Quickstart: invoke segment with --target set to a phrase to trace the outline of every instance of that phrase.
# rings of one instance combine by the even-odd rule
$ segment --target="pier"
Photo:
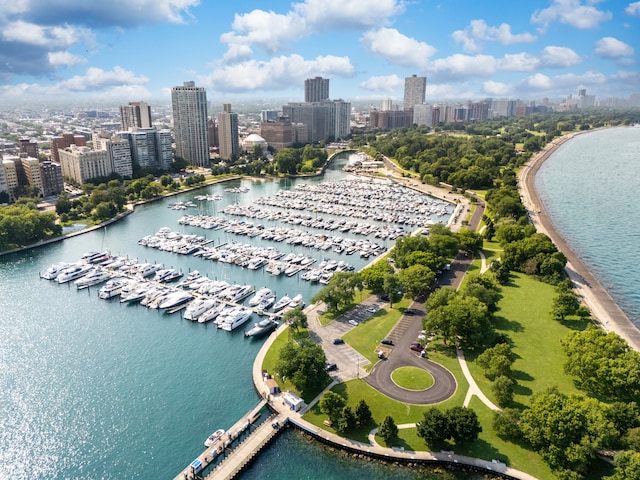
[[[176,476],[174,480],[197,479],[231,479],[246,467],[261,450],[272,441],[280,431],[285,421],[284,416],[275,414],[271,415],[255,428],[251,430],[260,416],[260,412],[267,404],[266,399],[261,402],[226,431],[220,439],[207,448],[183,470]],[[212,471],[202,475],[213,463],[217,463]]]

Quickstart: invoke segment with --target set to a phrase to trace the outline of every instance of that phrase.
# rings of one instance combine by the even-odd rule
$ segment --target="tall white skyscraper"
[[[195,82],[184,82],[183,86],[172,87],[172,100],[175,140],[176,146],[176,156],[184,158],[189,164],[197,166],[209,166],[208,133],[206,89],[200,87],[196,87]]]
[[[151,111],[149,105],[144,102],[129,102],[129,104],[120,106],[121,124],[121,130],[127,130],[132,127],[143,128],[152,128]]]
[[[408,110],[414,106],[425,103],[427,77],[419,77],[415,75],[405,78],[404,97],[404,102],[403,106],[404,110]]]

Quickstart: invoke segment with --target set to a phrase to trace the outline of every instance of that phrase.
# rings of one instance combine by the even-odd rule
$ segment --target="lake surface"
[[[192,201],[196,195],[206,193],[223,195],[222,201],[199,202],[197,212],[216,216],[229,203],[249,204],[256,198],[272,195],[279,189],[290,189],[298,182],[314,183],[344,179],[342,158],[322,178],[274,181],[238,181],[212,186],[135,208],[136,212],[111,226],[51,245],[0,258],[0,466],[0,478],[23,479],[147,479],[172,478],[202,452],[205,438],[218,428],[228,428],[259,402],[251,378],[252,363],[262,342],[245,339],[241,332],[226,333],[209,324],[204,325],[183,320],[180,314],[168,315],[139,306],[97,299],[97,287],[77,292],[73,285],[61,285],[38,278],[49,265],[62,261],[77,261],[84,252],[108,249],[114,254],[179,268],[184,272],[195,269],[210,277],[275,289],[278,295],[301,293],[307,302],[320,287],[295,277],[274,277],[266,273],[151,249],[138,245],[137,240],[166,226],[173,230],[207,236],[215,245],[227,242],[250,242],[249,238],[177,224],[178,218],[192,210],[172,210],[167,207],[177,201]],[[392,469],[382,466],[370,466],[329,453],[321,446],[289,431],[261,456],[259,473],[253,470],[245,478],[273,478],[288,474],[294,478],[330,478],[352,478],[355,471],[390,478],[408,478],[408,471],[387,475]],[[286,252],[301,249],[314,256],[347,260],[358,270],[370,261],[357,255],[341,256],[332,251],[320,252],[277,242],[273,245]],[[224,187],[247,186],[247,193],[226,193]],[[438,220],[447,222],[448,214]]]
[[[536,177],[536,187],[554,225],[620,306],[634,324],[640,328],[640,292],[637,287],[640,283],[640,248],[640,211],[638,207],[638,189],[640,185],[640,127],[610,128],[582,134],[561,146],[541,167]]]

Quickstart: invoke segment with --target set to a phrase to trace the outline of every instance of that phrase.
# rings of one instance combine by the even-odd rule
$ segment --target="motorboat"
[[[241,301],[247,297],[254,291],[252,287],[249,285],[241,285],[240,288],[228,299],[232,302],[237,303]]]
[[[159,282],[169,282],[177,279],[183,276],[183,273],[177,270],[172,268],[166,269],[161,269],[155,272],[153,280]]]
[[[289,304],[285,306],[286,311],[287,310],[292,310],[296,308],[302,307],[304,306],[304,302],[301,294],[298,294],[292,298]]]
[[[86,275],[93,267],[88,264],[75,264],[61,272],[57,275],[55,281],[61,284],[69,282],[80,278]]]
[[[157,308],[157,305],[162,297],[171,291],[166,287],[153,287],[149,290],[147,292],[144,297],[140,302],[140,304],[149,308]]]
[[[218,429],[205,440],[204,444],[207,448],[213,445],[218,441],[221,440],[222,436],[224,435],[225,431],[224,429]]]
[[[256,306],[261,303],[263,299],[274,296],[271,289],[267,287],[263,287],[256,292],[248,301],[248,306]]]
[[[190,284],[202,276],[199,272],[198,270],[193,270],[183,279],[175,286],[183,288],[188,288]]]
[[[142,284],[136,284],[135,288],[131,288],[129,292],[125,292],[125,289],[122,290],[120,296],[120,303],[132,303],[141,302],[152,288],[151,284],[145,282]]]
[[[216,300],[214,298],[206,297],[200,297],[188,305],[185,311],[183,316],[186,320],[197,321],[201,315],[211,308],[216,304]]]
[[[215,319],[223,310],[226,306],[225,304],[216,302],[214,305],[197,318],[198,323],[206,323]]]
[[[221,328],[226,331],[232,331],[234,330],[248,321],[252,314],[252,310],[244,308],[238,308],[235,312],[227,317],[226,321],[222,324]]]
[[[251,259],[247,265],[247,268],[252,270],[256,270],[258,269],[267,263],[265,259],[261,257],[255,257]]]
[[[69,263],[65,262],[59,262],[59,263],[51,265],[40,277],[49,280],[54,280],[60,273],[73,265]]]
[[[131,280],[125,277],[119,277],[110,279],[103,287],[101,287],[98,294],[99,298],[106,300],[119,295],[121,291]]]
[[[278,324],[276,321],[269,319],[264,319],[259,322],[253,325],[255,326],[245,332],[245,336],[259,337],[263,336],[271,332],[277,328]]]
[[[256,312],[260,315],[264,315],[268,308],[275,303],[275,299],[276,299],[275,295],[270,295],[272,296],[266,297],[256,306]]]
[[[151,275],[155,273],[163,268],[163,264],[153,263],[155,264],[146,263],[148,264],[143,264],[138,267],[137,274],[139,277],[144,278]]]
[[[287,306],[291,301],[292,299],[285,294],[284,296],[277,301],[275,303],[273,306],[273,310],[277,312],[277,311],[281,310]]]
[[[85,263],[93,264],[97,264],[107,262],[112,260],[112,256],[111,256],[110,252],[106,251],[104,252],[89,252],[85,254],[81,257],[81,261]]]
[[[193,299],[193,295],[189,292],[181,290],[173,291],[164,297],[163,300],[158,303],[158,309],[165,310],[169,310],[185,304]]]
[[[90,272],[86,275],[74,281],[75,285],[79,289],[85,288],[99,284],[106,281],[111,278],[113,274],[101,268],[99,268]]]

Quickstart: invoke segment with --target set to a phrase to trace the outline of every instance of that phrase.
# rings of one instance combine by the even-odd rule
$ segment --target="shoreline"
[[[554,140],[537,153],[523,166],[518,175],[518,187],[521,194],[523,204],[527,210],[530,219],[538,232],[547,234],[560,251],[567,257],[566,272],[573,283],[575,292],[584,304],[591,310],[592,316],[606,332],[612,331],[627,341],[631,348],[640,352],[640,329],[634,325],[595,276],[556,229],[547,213],[535,187],[535,176],[544,162],[551,157],[558,148],[578,135],[595,131],[589,130],[569,134]]]

